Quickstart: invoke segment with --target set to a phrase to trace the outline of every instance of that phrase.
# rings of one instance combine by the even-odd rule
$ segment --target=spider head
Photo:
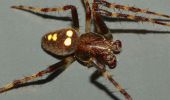
[[[74,53],[75,49],[76,49],[78,37],[78,33],[75,29],[71,28],[66,28],[68,29],[63,29],[48,33],[43,36],[42,39],[41,43],[42,47],[44,50],[56,55],[63,56],[69,55],[73,53]]]

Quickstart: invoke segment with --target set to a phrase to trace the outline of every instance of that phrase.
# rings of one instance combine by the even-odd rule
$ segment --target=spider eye
[[[47,33],[47,34],[43,36],[42,41],[42,48],[46,51],[50,52],[54,54],[64,56],[64,55],[68,55],[74,52],[76,47],[78,36],[77,31],[71,28],[67,29],[64,29],[58,30],[54,32]]]

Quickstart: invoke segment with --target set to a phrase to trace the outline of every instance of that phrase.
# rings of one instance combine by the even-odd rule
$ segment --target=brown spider
[[[51,73],[55,72],[60,69],[66,69],[68,65],[72,63],[76,60],[88,67],[96,67],[98,72],[111,82],[120,92],[128,100],[132,100],[131,96],[127,93],[125,89],[124,89],[112,78],[110,73],[105,69],[108,69],[104,66],[106,65],[111,69],[115,68],[116,66],[116,57],[115,55],[120,53],[122,45],[120,40],[114,40],[116,41],[111,40],[113,39],[112,35],[106,25],[102,19],[101,15],[105,16],[128,19],[136,21],[149,22],[166,26],[170,26],[170,24],[165,23],[149,18],[139,16],[117,13],[113,13],[102,9],[98,6],[101,5],[109,8],[125,10],[137,13],[143,13],[155,15],[170,18],[170,16],[153,12],[146,10],[133,7],[126,6],[113,3],[110,3],[105,0],[93,0],[92,7],[93,8],[90,7],[89,2],[88,0],[83,0],[86,10],[86,26],[85,33],[79,36],[79,23],[77,11],[76,7],[72,5],[67,5],[60,8],[36,8],[29,6],[12,6],[12,8],[38,13],[45,12],[51,12],[71,10],[72,15],[73,27],[74,28],[66,28],[45,34],[42,38],[41,44],[43,49],[49,53],[60,56],[64,56],[63,57],[62,61],[50,66],[46,69],[39,72],[30,76],[28,76],[18,80],[14,80],[14,81],[0,88],[0,93],[2,93],[15,88],[19,86],[27,83],[37,78],[39,78],[49,73]],[[93,19],[96,31],[97,32],[91,32],[91,23]]]

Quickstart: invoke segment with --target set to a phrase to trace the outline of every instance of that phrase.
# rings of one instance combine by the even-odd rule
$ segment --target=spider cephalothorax
[[[62,70],[59,74],[65,70],[69,64],[70,64],[76,60],[77,60],[83,63],[84,65],[97,68],[97,70],[94,74],[94,75],[103,76],[111,82],[120,92],[128,100],[132,100],[131,96],[113,79],[111,74],[106,70],[105,65],[110,66],[108,67],[112,69],[116,67],[116,63],[117,61],[115,55],[119,53],[120,53],[122,45],[120,41],[118,40],[113,41],[113,37],[109,30],[107,26],[102,19],[101,15],[104,16],[120,18],[124,18],[130,20],[138,21],[149,22],[166,26],[170,26],[170,24],[149,18],[138,16],[126,14],[110,12],[111,11],[104,10],[98,5],[100,5],[104,6],[108,8],[123,10],[129,11],[137,13],[144,13],[163,17],[170,18],[170,16],[138,8],[121,5],[113,3],[110,3],[105,0],[93,0],[92,7],[90,7],[90,4],[88,0],[82,0],[85,6],[86,12],[86,16],[85,33],[79,36],[79,23],[77,9],[75,6],[71,5],[66,5],[62,7],[48,8],[37,8],[29,6],[12,6],[12,8],[23,10],[30,12],[33,12],[34,14],[38,13],[42,13],[71,10],[73,24],[73,28],[66,28],[45,34],[42,38],[42,47],[44,50],[49,52],[55,55],[63,56],[64,58],[59,62],[55,64],[50,66],[46,69],[39,72],[30,76],[22,78],[23,79],[16,80],[11,83],[8,84],[1,88],[0,89],[0,93],[4,92],[11,89],[23,86],[27,83],[48,73],[53,73],[58,71],[59,69]],[[92,20],[93,20],[96,32],[92,32],[91,29]],[[95,83],[92,79],[92,83],[94,83],[95,85]],[[45,81],[49,81],[48,79]]]
[[[91,33],[86,33],[81,35],[78,42],[76,52],[76,58],[77,58],[83,62],[85,62],[89,64],[90,62],[91,64],[90,59],[94,58],[102,64],[106,64],[107,65],[111,68],[117,67],[116,66],[116,59],[115,54],[118,54],[120,52],[121,48],[121,42],[118,40],[117,40],[114,42],[110,40],[108,40],[103,36],[95,33],[89,32]]]

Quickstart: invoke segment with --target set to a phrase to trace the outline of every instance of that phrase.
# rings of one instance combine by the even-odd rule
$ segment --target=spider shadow
[[[64,62],[60,61],[60,62],[54,64],[47,67],[48,68],[49,67],[54,68],[57,70],[54,72],[49,74],[45,79],[41,79],[36,81],[29,82],[22,84],[20,84],[16,87],[14,88],[27,87],[25,86],[36,85],[41,85],[49,82],[53,80],[61,74],[65,69],[66,64]],[[42,47],[42,46],[40,47],[48,54],[55,58],[60,60],[65,58],[69,56],[59,56],[52,53],[48,51],[47,51],[43,48]]]
[[[60,69],[50,74],[47,78],[35,81],[26,83],[19,85],[16,87],[14,88],[28,87],[26,86],[37,85],[41,85],[49,82],[53,80],[61,74],[64,70],[62,69]]]
[[[17,86],[13,88],[19,88],[33,85],[41,85],[49,82],[53,80],[61,74],[65,69],[64,65],[65,66],[66,65],[62,62],[63,61],[59,62],[50,66],[47,67],[49,67],[53,68],[51,67],[56,68],[56,69],[56,71],[52,73],[51,73],[44,79],[40,79],[35,81],[29,82],[22,84],[20,84]],[[59,67],[57,68],[55,67]]]
[[[42,85],[52,81],[53,80],[59,76],[65,69],[61,68],[59,68],[59,69],[52,73],[44,79],[42,79],[35,81],[30,82],[22,84],[19,85],[11,89],[16,89],[18,88],[30,86],[35,85]],[[114,100],[121,100],[112,93],[114,92],[112,92],[105,86],[97,81],[96,81],[100,76],[101,78],[101,74],[97,71],[96,71],[91,75],[90,80],[90,82],[96,86],[101,90],[105,91],[108,96],[109,94],[109,98],[110,97]],[[52,65],[48,67],[53,67],[60,66],[58,65],[65,67],[61,64],[63,63],[58,62],[60,63],[57,63],[53,65]]]
[[[105,91],[105,92],[108,96],[114,100],[121,100],[116,96],[114,95],[112,91],[109,90],[111,89],[109,89],[104,85],[98,82],[97,79],[102,76],[100,72],[99,73],[97,69],[91,76],[90,78],[90,82],[99,88],[100,90]]]
[[[163,33],[166,34],[170,33],[170,31],[158,31],[154,30],[138,29],[110,29],[111,34],[112,33],[114,33],[123,34],[121,33],[128,34],[126,33],[133,34],[159,34]],[[37,13],[32,11],[24,10],[22,10],[28,12],[35,15],[39,17],[41,17],[45,19],[59,20],[64,21],[72,21],[72,18],[70,17],[58,16],[48,15],[45,13]],[[138,21],[131,20],[129,19],[119,18],[115,18],[104,16],[101,17],[106,21],[111,22],[131,22],[135,23],[133,22],[137,23]],[[153,19],[159,21],[170,22],[170,20],[168,19]],[[70,25],[73,26],[73,24]]]
[[[66,16],[67,17],[61,16],[63,17],[59,16],[49,15],[45,13],[39,13],[27,10],[22,9],[18,9],[26,12],[27,12],[42,18],[47,19],[57,20],[66,21],[72,21],[72,19],[71,18]]]
[[[139,22],[134,20],[122,18],[116,18],[112,17],[102,16],[102,17],[105,21],[114,22],[136,22],[134,23]],[[159,21],[168,22],[170,21],[170,19],[164,19],[154,18],[153,20]]]
[[[170,31],[162,31],[158,30],[160,31],[154,30],[140,29],[110,29],[111,34],[112,33],[121,34],[163,34],[161,33],[165,34],[169,34],[170,32]],[[138,23],[138,21],[130,20],[131,19],[118,18],[114,18],[103,16],[102,15],[103,20],[107,21],[108,22],[121,22],[119,23],[125,22]],[[170,20],[168,19],[155,19],[153,20],[165,22],[170,22]]]

